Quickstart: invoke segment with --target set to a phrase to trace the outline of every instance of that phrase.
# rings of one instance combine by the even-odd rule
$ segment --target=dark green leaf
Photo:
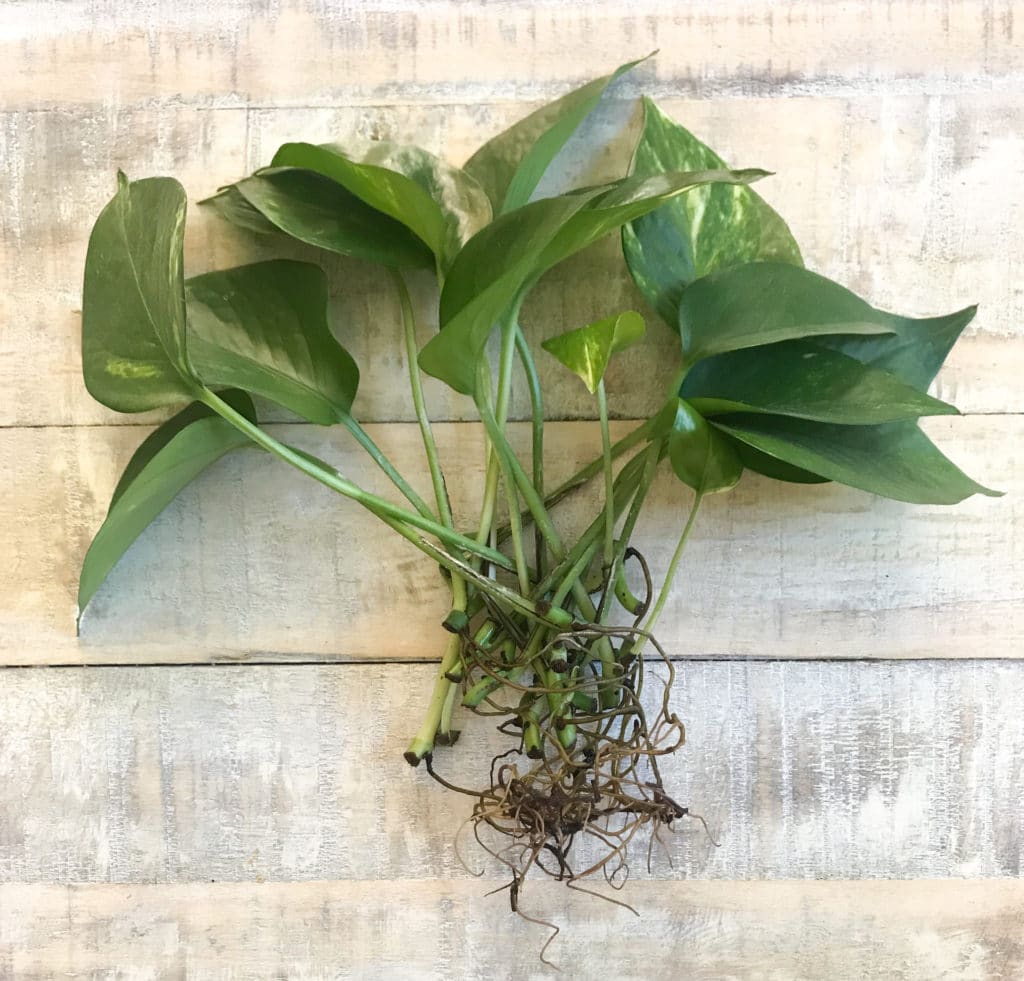
[[[444,219],[445,231],[441,254],[437,256],[443,269],[447,269],[464,244],[478,231],[490,222],[492,214],[490,202],[486,194],[474,178],[464,171],[417,147],[382,142],[373,142],[361,159],[363,163],[387,168],[405,175],[424,189],[436,203]]]
[[[727,490],[735,486],[742,474],[743,466],[739,456],[732,444],[719,432],[711,427],[701,414],[683,399],[673,399],[659,415],[659,420],[671,419],[667,432],[669,461],[678,478],[699,493],[713,493]]]
[[[193,422],[213,415],[212,410],[201,402],[194,402],[161,425],[148,436],[134,454],[122,475],[112,494],[110,508],[114,506],[118,499],[131,485],[142,469],[175,435]],[[242,414],[255,421],[255,413],[251,398],[246,393],[239,391],[226,391],[221,394],[221,398]]]
[[[237,184],[222,189],[215,195],[199,203],[208,204],[224,218],[236,226],[260,234],[271,234],[280,233],[281,229],[271,221],[243,195]]]
[[[469,241],[456,260],[445,283],[441,299],[441,332],[422,349],[419,362],[423,370],[468,395],[475,390],[478,362],[493,324],[517,297],[525,292],[548,269],[631,219],[696,186],[711,181],[749,181],[761,176],[762,171],[714,172],[690,174],[668,174],[648,179],[629,178],[607,186],[536,201],[498,218]]]
[[[690,365],[713,355],[789,340],[832,334],[891,334],[895,329],[890,315],[876,310],[851,292],[824,277],[795,266],[778,263],[759,262],[727,269],[698,280],[685,290],[679,309],[679,323],[684,359]]]
[[[844,352],[860,361],[892,373],[920,391],[926,391],[961,333],[974,317],[977,307],[972,306],[945,316],[916,319],[887,314],[894,333],[890,335],[834,337],[824,338],[819,341],[822,345]]]
[[[640,59],[621,66],[612,73],[597,79],[540,108],[482,146],[467,162],[464,169],[478,181],[489,197],[496,215],[519,208],[528,202],[551,162],[597,105],[606,89],[619,77],[646,59]],[[692,170],[709,168],[685,167],[672,169]]]
[[[819,484],[829,482],[827,478],[792,465],[758,450],[744,442],[727,435],[722,434],[736,450],[745,468],[773,479],[785,482],[807,484]]]
[[[595,392],[603,377],[612,355],[627,348],[641,339],[645,330],[644,320],[637,312],[627,311],[563,333],[543,342],[542,347],[555,357],[566,367],[580,377],[591,393]]]
[[[770,413],[826,422],[867,425],[915,418],[927,415],[958,414],[955,407],[918,391],[888,372],[866,366],[851,357],[807,341],[789,341],[722,354],[698,362],[687,374],[679,393],[707,417],[736,412]]]
[[[677,313],[684,287],[714,271],[753,261],[768,260],[803,265],[799,249],[785,221],[752,189],[738,185],[712,184],[672,201],[622,228],[623,253],[632,276],[650,304],[674,330],[677,324]],[[725,161],[689,132],[663,114],[652,100],[644,98],[644,127],[634,154],[631,173],[644,177],[671,171],[726,169]]]
[[[1000,496],[976,483],[946,458],[913,422],[898,422],[875,426],[843,426],[775,416],[737,415],[715,420],[712,425],[757,449],[787,463],[838,482],[896,500],[926,504],[954,504],[976,493]]]
[[[339,148],[303,143],[288,143],[280,147],[270,164],[272,168],[291,167],[313,171],[332,180],[375,210],[388,216],[408,228],[438,257],[444,254],[447,232],[446,222],[437,203],[424,187],[411,177],[383,166],[351,160]],[[423,169],[422,156],[415,168]]]
[[[332,335],[327,320],[328,289],[323,271],[315,265],[287,260],[272,260],[194,277],[186,283],[192,359],[198,374],[208,387],[232,386],[269,399],[313,422],[329,426],[351,407],[360,375],[353,360]]]
[[[100,214],[91,233],[85,266],[82,318],[83,375],[87,389],[100,402],[121,412],[136,412],[192,399],[195,393],[186,351],[186,323],[182,285],[182,247],[186,206],[185,192],[178,182],[169,178],[153,178],[132,182],[119,173],[117,193]]]
[[[223,217],[247,229],[265,232],[267,224],[300,241],[332,252],[394,267],[434,267],[435,260],[430,248],[406,226],[372,207],[332,179],[309,170],[290,168],[264,170],[223,190],[208,201]],[[262,215],[263,223],[253,215]]]
[[[156,430],[140,447],[130,462],[115,491],[109,511],[86,555],[80,577],[78,603],[80,615],[115,565],[141,533],[178,493],[210,465],[230,450],[253,445],[243,434],[204,406],[194,404]],[[251,401],[243,393],[231,393],[228,398],[234,406],[255,422],[255,415]]]

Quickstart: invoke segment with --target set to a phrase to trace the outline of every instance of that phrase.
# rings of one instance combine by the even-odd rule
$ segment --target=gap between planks
[[[0,671],[53,670],[90,670],[159,668],[235,668],[297,667],[344,668],[437,665],[441,658],[361,658],[341,659],[293,658],[284,653],[267,655],[256,654],[236,659],[184,661],[131,661],[4,664],[0,662]],[[673,655],[666,658],[669,663],[682,666],[708,664],[840,664],[889,666],[903,662],[938,665],[947,662],[949,658],[918,656],[890,657],[852,657],[818,656],[800,657],[741,655]],[[984,658],[957,658],[956,663],[966,666],[1005,665],[1019,665],[1020,658],[1003,656]],[[664,663],[665,659],[647,654],[642,657],[645,663],[655,664]]]

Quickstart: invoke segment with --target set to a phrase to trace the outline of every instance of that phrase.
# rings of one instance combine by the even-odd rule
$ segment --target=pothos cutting
[[[360,149],[296,142],[282,145],[268,165],[202,202],[253,235],[290,239],[379,266],[399,299],[411,405],[420,431],[432,493],[423,497],[360,425],[355,408],[360,371],[328,323],[328,281],[319,265],[282,258],[183,277],[184,189],[173,178],[119,179],[116,193],[95,222],[86,259],[82,323],[83,379],[97,401],[124,413],[185,406],[148,437],[127,465],[82,569],[78,607],[85,608],[121,555],[183,487],[228,451],[256,446],[362,508],[437,565],[451,595],[439,634],[440,661],[422,720],[404,755],[449,787],[472,795],[475,836],[508,870],[513,910],[531,869],[573,884],[600,873],[614,885],[624,874],[628,846],[644,830],[648,838],[688,813],[663,780],[658,759],[682,746],[685,730],[669,704],[673,662],[654,635],[703,501],[733,489],[745,471],[800,484],[834,481],[902,502],[951,505],[985,489],[951,463],[918,426],[919,417],[958,413],[926,390],[975,309],[920,320],[880,311],[839,284],[806,269],[788,225],[751,187],[765,172],[730,169],[715,152],[645,99],[640,136],[622,179],[537,198],[538,184],[609,85],[635,62],[536,111],[480,148],[460,169],[417,147],[377,143]],[[549,269],[615,231],[621,235],[623,260],[649,310],[608,310],[596,323],[544,324],[543,353],[533,350],[519,321],[524,299]],[[454,514],[444,473],[421,380],[425,372],[470,400],[486,433],[485,475],[474,514]],[[545,469],[545,406],[535,358],[555,358],[565,368],[563,385],[586,386],[602,441],[602,455],[567,481],[551,487]],[[644,336],[646,315],[664,321],[664,353],[678,368],[658,411],[613,443],[605,375],[610,361]],[[344,427],[395,488],[388,498],[370,492],[330,464],[272,436],[257,419],[257,402],[273,404],[313,424]],[[678,515],[678,544],[662,582],[655,584],[632,535],[657,474],[667,468],[692,492],[689,512]],[[435,747],[455,742],[457,713],[468,710],[496,717],[510,744],[486,773],[464,782],[434,769]],[[407,271],[422,269],[437,277],[437,329],[422,348],[407,285]],[[568,541],[552,518],[557,502],[593,480],[596,509],[582,534]],[[508,438],[513,377],[521,371],[530,395],[532,452],[522,460]],[[654,695],[643,683],[659,662],[668,678]]]

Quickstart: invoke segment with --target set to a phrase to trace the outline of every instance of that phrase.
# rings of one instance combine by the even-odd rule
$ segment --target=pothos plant
[[[187,198],[180,184],[167,176],[131,181],[124,177],[93,228],[85,268],[82,347],[85,384],[98,402],[124,413],[185,405],[146,439],[130,461],[84,562],[78,600],[82,612],[126,548],[176,495],[213,462],[232,450],[257,447],[360,506],[439,566],[451,595],[440,662],[423,718],[404,755],[455,790],[463,789],[433,768],[435,746],[454,742],[460,708],[496,716],[511,745],[471,793],[476,837],[509,869],[513,910],[530,869],[573,883],[601,871],[611,882],[624,873],[626,846],[643,830],[656,833],[688,813],[664,784],[657,760],[681,745],[685,734],[664,690],[656,698],[644,692],[645,653],[673,665],[653,634],[702,502],[735,486],[745,470],[793,483],[836,482],[903,502],[952,505],[975,493],[992,494],[951,463],[918,427],[918,417],[958,412],[926,390],[975,308],[921,320],[883,312],[835,282],[808,270],[786,222],[749,186],[766,173],[734,169],[649,100],[627,177],[535,200],[540,179],[611,83],[634,62],[547,105],[488,142],[459,169],[416,147],[377,143],[356,153],[339,146],[285,143],[266,166],[204,201],[230,222],[261,236],[285,237],[381,266],[399,299],[411,397],[433,490],[425,499],[361,427],[354,410],[360,370],[330,329],[326,274],[315,264],[276,258],[184,279],[182,253]],[[522,303],[544,272],[617,230],[627,268],[650,308],[666,324],[664,351],[678,366],[660,410],[613,444],[604,378],[609,361],[643,336],[646,322],[640,312],[612,310],[592,324],[545,325],[543,350],[566,367],[563,385],[584,385],[591,396],[604,452],[557,488],[546,481],[544,394],[520,318]],[[487,435],[479,512],[453,514],[420,374],[435,376],[472,402]],[[332,465],[273,436],[259,424],[254,396],[320,426],[342,425],[395,486],[392,498],[371,493]],[[666,467],[692,492],[689,512],[678,517],[679,541],[663,581],[656,587],[632,535],[655,478]],[[421,349],[405,273],[425,268],[437,275],[439,328]],[[576,540],[565,540],[551,516],[556,502],[595,477],[597,512]],[[531,401],[532,455],[522,462],[508,439],[510,393],[515,372],[524,374]]]

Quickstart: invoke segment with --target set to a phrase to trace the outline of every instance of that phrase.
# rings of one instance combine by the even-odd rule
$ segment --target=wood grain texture
[[[593,978],[592,964],[600,962],[600,975],[626,981],[684,977],[705,981],[740,978],[803,981],[886,978],[890,981],[954,978],[964,981],[1012,981],[1024,974],[1024,948],[1019,927],[1024,914],[1024,885],[1016,881],[672,883],[638,883],[629,893],[642,918],[552,884],[532,884],[525,894],[533,910],[543,910],[564,929],[548,953],[563,973],[556,975],[537,961],[547,931],[510,915],[505,896],[482,898],[490,883],[423,881],[396,883],[367,882],[153,885],[0,885],[0,973],[28,981],[53,977],[227,979],[287,978],[291,981],[401,979]]]
[[[855,289],[880,306],[919,316],[947,312],[977,301],[981,311],[933,388],[968,412],[1019,412],[1024,312],[1024,189],[1001,176],[1024,171],[1024,109],[1015,94],[989,93],[865,96],[857,99],[801,98],[682,99],[671,95],[662,104],[738,165],[757,164],[778,172],[761,189],[789,220],[811,266]],[[136,177],[169,172],[182,180],[193,202],[268,161],[279,143],[292,139],[347,141],[377,138],[419,143],[456,161],[464,160],[485,137],[504,128],[531,107],[519,104],[480,104],[251,110],[186,110],[173,106],[0,114],[0,195],[6,215],[0,223],[0,264],[6,272],[0,308],[4,331],[0,347],[0,426],[123,423],[138,420],[105,409],[90,399],[81,381],[79,331],[82,270],[90,227],[112,190],[117,167]],[[239,233],[194,205],[185,246],[189,273],[281,254],[323,262],[333,283],[332,317],[337,333],[365,370],[355,410],[364,421],[412,420],[399,317],[386,276],[370,265]],[[656,408],[677,362],[672,339],[632,286],[613,236],[551,272],[536,290],[523,317],[529,334],[537,341],[565,327],[634,307],[648,312],[651,328],[646,342],[614,363],[608,379],[613,413],[638,418]],[[598,111],[564,161],[565,182],[547,185],[547,191],[622,175],[636,136],[638,117],[636,101],[618,99]],[[589,418],[594,410],[582,387],[565,385],[554,359],[539,357],[551,418]],[[472,418],[471,402],[430,380],[426,390],[433,415],[441,419]],[[412,282],[425,340],[436,321],[436,296],[426,275]],[[517,378],[513,413],[528,416],[528,396]]]
[[[957,90],[1015,86],[1024,68],[1019,34],[1024,12],[1020,0],[953,0],[933,9],[908,0],[878,5],[866,0],[840,5],[796,0],[760,4],[731,0],[710,5],[698,0],[646,0],[640,5],[623,0],[583,4],[546,0],[490,4],[460,0],[284,0],[231,0],[213,5],[197,0],[186,0],[171,7],[129,4],[98,7],[84,0],[61,3],[59,18],[44,0],[18,0],[6,6],[0,53],[11,72],[0,105],[13,109],[115,101],[126,106],[159,98],[183,104],[228,106],[398,102],[452,103],[461,97],[540,98],[605,72],[623,60],[660,48],[662,57],[647,75],[669,90],[729,96],[770,92],[820,95],[873,88]]]
[[[0,978],[527,978],[552,976],[535,958],[546,932],[511,916],[492,867],[475,881],[453,856],[452,835],[467,807],[400,759],[425,704],[433,663],[210,665],[215,660],[325,661],[433,659],[444,600],[430,565],[341,502],[254,453],[225,461],[176,501],[128,554],[74,636],[76,572],[120,470],[156,415],[121,417],[90,401],[79,376],[81,275],[90,224],[114,189],[113,173],[178,175],[193,202],[265,162],[281,140],[404,139],[458,160],[540,103],[657,46],[659,57],[622,81],[561,161],[571,183],[618,176],[637,125],[636,97],[644,91],[734,162],[778,171],[760,190],[789,220],[811,265],[885,307],[923,316],[980,301],[980,313],[933,389],[977,416],[928,424],[956,462],[1012,496],[945,509],[907,507],[834,487],[798,489],[753,479],[707,511],[688,558],[700,575],[680,585],[661,634],[678,654],[728,658],[684,662],[674,704],[688,724],[689,742],[668,768],[674,794],[707,817],[723,845],[713,849],[696,824],[681,826],[648,875],[638,854],[626,895],[644,918],[553,885],[530,883],[527,904],[567,928],[551,953],[569,978],[1016,979],[1024,976],[1021,800],[1024,795],[1024,558],[1021,551],[1024,200],[1023,3],[1019,0],[714,2],[695,0],[234,0],[161,3],[7,0],[0,15],[0,452],[5,479],[0,512]],[[328,259],[335,330],[365,368],[357,412],[377,438],[425,491],[393,300],[371,268]],[[640,303],[609,239],[561,267],[541,282],[524,315],[532,337]],[[671,368],[671,338],[652,324],[649,339],[611,372],[613,408],[621,418],[644,416],[658,401]],[[275,242],[253,243],[193,207],[186,240],[189,273],[274,255],[322,258]],[[481,473],[478,427],[438,427],[464,515]],[[657,571],[666,564],[683,496],[664,481],[639,535]],[[386,488],[337,434],[294,425],[279,430],[379,491]],[[468,783],[483,771],[500,738],[476,719],[442,766]],[[563,422],[550,430],[551,467],[567,470],[596,451],[595,427]],[[541,358],[552,417],[588,418],[593,408]],[[436,418],[470,418],[466,402],[427,384]],[[424,334],[433,326],[430,283],[411,282]],[[11,667],[78,662],[146,667]]]
[[[435,666],[390,664],[2,670],[0,674],[0,882],[154,882],[233,881],[473,879],[454,853],[453,839],[471,804],[407,765],[401,756],[427,702]],[[682,666],[671,704],[688,726],[688,744],[662,764],[665,783],[673,797],[705,816],[721,846],[715,849],[697,821],[681,822],[654,855],[654,879],[820,879],[1020,876],[1024,859],[1018,817],[1024,789],[1024,727],[1009,722],[1024,717],[1024,662],[932,662],[899,663],[699,662]],[[435,757],[439,771],[470,787],[483,784],[491,756],[511,745],[484,720],[468,718],[458,746]],[[503,870],[477,850],[468,834],[461,849],[470,866],[498,878]],[[642,844],[632,853],[631,878],[649,880]]]
[[[0,566],[0,664],[126,663],[295,657],[323,659],[427,659],[437,657],[444,637],[438,624],[447,611],[444,586],[433,564],[355,506],[263,454],[243,452],[223,461],[183,493],[134,545],[92,602],[76,640],[74,626],[78,570],[120,472],[142,435],[136,427],[0,430],[0,457],[9,461],[8,492],[0,501],[0,523],[9,560]],[[974,498],[955,508],[903,506],[842,487],[785,485],[748,474],[737,490],[707,503],[684,566],[700,572],[694,580],[683,574],[658,633],[673,654],[705,656],[832,657],[1020,657],[1024,622],[1024,583],[1019,525],[1023,474],[1019,456],[1024,422],[1019,415],[932,419],[927,428],[960,465],[1009,494],[1001,499]],[[638,527],[636,540],[658,576],[667,566],[690,498],[666,467]],[[479,426],[448,424],[436,429],[446,467],[461,478],[450,482],[457,514],[466,527],[474,524],[483,477]],[[334,464],[358,483],[390,497],[393,491],[344,433],[308,426],[287,426],[273,431]],[[599,435],[594,423],[552,424],[546,441],[552,484],[600,454]],[[371,426],[371,434],[426,495],[429,484],[416,425]],[[599,509],[599,490],[594,488],[559,511],[566,532],[579,531]],[[521,448],[529,444],[528,426],[519,423],[514,434]]]

